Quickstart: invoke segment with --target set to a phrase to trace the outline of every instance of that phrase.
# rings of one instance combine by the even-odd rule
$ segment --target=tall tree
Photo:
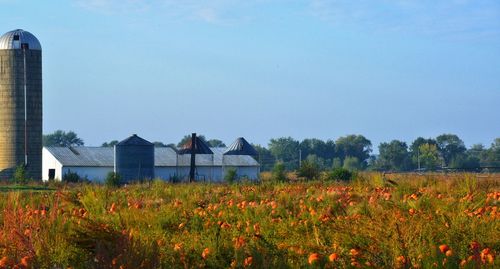
[[[500,167],[500,138],[496,138],[493,142],[485,155],[484,163],[486,166],[499,167]]]
[[[192,136],[190,135],[186,135],[178,142],[177,147],[177,148],[181,148],[187,141],[191,140]],[[197,135],[197,137],[206,142],[207,141],[204,135]]]
[[[457,135],[451,134],[443,134],[435,138],[438,146],[438,150],[439,150],[444,160],[446,166],[448,167],[452,160],[465,153],[466,149],[464,143]]]
[[[275,139],[271,139],[269,145],[269,149],[273,156],[277,159],[283,162],[287,169],[296,169],[298,166],[299,142],[290,137],[283,137]]]
[[[76,133],[72,131],[67,132],[60,130],[58,130],[54,132],[54,133],[46,135],[43,136],[43,142],[44,146],[56,146],[67,147],[82,146],[84,145],[84,141],[80,138],[78,137]]]
[[[211,139],[206,142],[208,143],[210,147],[226,147],[225,143],[222,141],[218,139]]]
[[[155,141],[154,143],[153,141],[154,147],[167,147],[167,145],[162,142],[158,141]]]
[[[256,157],[261,166],[261,171],[271,171],[275,165],[276,161],[276,159],[268,149],[260,145],[256,144],[252,144],[252,145],[259,154],[259,155],[260,156]]]
[[[425,143],[419,146],[419,156],[422,169],[423,168],[425,168],[429,170],[434,170],[439,167],[440,162],[439,153],[437,146],[433,144]]]
[[[120,142],[116,140],[111,140],[113,141],[107,142],[102,143],[101,147],[113,147]]]
[[[348,157],[356,157],[361,164],[366,165],[366,161],[370,155],[372,145],[370,140],[361,135],[350,135],[338,138],[335,143],[338,155],[343,160]]]
[[[303,156],[307,156],[313,154],[322,159],[331,161],[335,156],[335,145],[334,141],[330,140],[326,142],[322,140],[314,138],[305,139],[300,143],[299,147]]]
[[[398,140],[394,140],[389,143],[381,143],[379,146],[379,153],[378,164],[380,168],[385,169],[401,171],[407,170],[409,167],[409,156],[408,147],[406,143]]]
[[[409,152],[412,160],[413,166],[413,168],[418,168],[419,158],[420,151],[419,150],[421,145],[425,144],[438,146],[437,145],[437,143],[434,139],[430,138],[426,139],[422,137],[418,137],[418,138],[414,140],[409,148]]]

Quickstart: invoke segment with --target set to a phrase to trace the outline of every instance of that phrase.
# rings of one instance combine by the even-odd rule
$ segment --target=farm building
[[[77,173],[80,177],[96,182],[103,182],[109,172],[117,171],[115,149],[111,147],[43,147],[43,175],[42,179],[46,181],[50,179],[59,180],[63,179],[65,174],[72,173]],[[239,178],[246,178],[252,180],[257,180],[260,172],[260,164],[250,155],[225,155],[226,151],[231,148],[207,148],[212,154],[207,151],[195,154],[196,170],[195,177],[197,181],[203,181],[218,182],[223,181],[224,176],[228,169],[235,169]],[[153,177],[162,179],[167,181],[182,180],[188,180],[190,169],[190,154],[182,154],[170,147],[156,147],[154,150],[154,166]],[[133,178],[130,173],[137,173],[138,178],[146,178],[143,170],[127,169],[129,179]],[[139,143],[139,140],[130,141],[133,136],[123,141],[128,141],[125,145],[132,143]],[[133,154],[128,152],[128,160],[127,164],[130,166]],[[143,152],[140,158],[146,158],[145,164],[147,160],[147,152]],[[135,167],[147,167],[139,165]],[[140,144],[145,144],[144,141]]]

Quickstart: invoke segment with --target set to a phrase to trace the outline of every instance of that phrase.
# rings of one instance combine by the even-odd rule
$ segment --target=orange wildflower
[[[334,261],[338,260],[339,257],[337,253],[331,253],[333,254],[329,255],[329,261],[332,262],[336,262]]]
[[[413,208],[410,208],[408,211],[411,216],[413,216],[416,212],[417,211]]]
[[[24,256],[21,260],[20,264],[23,266],[27,268],[29,267],[30,257],[26,256]]]
[[[116,210],[116,204],[114,203],[112,203],[110,208],[109,211],[110,213],[114,213]]]
[[[406,262],[406,258],[405,257],[401,255],[402,256],[398,256],[396,259],[397,262],[403,264],[407,263]]]
[[[234,245],[236,249],[242,248],[245,244],[246,243],[244,238],[242,236],[238,236],[240,237],[235,238],[235,242]]]
[[[351,249],[350,252],[351,255],[354,256],[358,256],[360,253],[361,252],[357,249]]]
[[[448,245],[444,244],[443,244],[439,246],[439,250],[442,251],[440,252],[444,254],[450,249]]]
[[[203,259],[207,259],[210,253],[210,249],[209,248],[205,248],[202,253],[201,255]]]
[[[321,256],[317,253],[314,253],[310,254],[310,255],[308,259],[308,263],[311,264],[312,264],[318,261],[320,257]]]
[[[3,268],[7,267],[7,266],[9,263],[9,258],[6,256],[5,256],[1,259],[0,260],[0,267]]]
[[[244,262],[244,266],[247,267],[252,265],[253,261],[253,257],[252,256],[248,256],[250,257],[245,258]]]

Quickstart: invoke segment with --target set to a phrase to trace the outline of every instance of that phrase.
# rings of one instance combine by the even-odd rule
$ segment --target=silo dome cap
[[[38,40],[34,35],[27,31],[21,29],[17,29],[3,34],[0,38],[0,50],[26,49],[33,50],[41,50],[41,46]]]

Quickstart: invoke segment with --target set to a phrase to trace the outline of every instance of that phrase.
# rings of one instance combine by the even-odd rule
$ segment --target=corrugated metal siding
[[[0,37],[0,50],[21,49],[21,44],[24,43],[28,44],[30,50],[41,50],[41,44],[35,36],[29,32],[25,31],[21,29],[17,29],[6,33]],[[14,41],[14,36],[19,35],[19,41]]]

